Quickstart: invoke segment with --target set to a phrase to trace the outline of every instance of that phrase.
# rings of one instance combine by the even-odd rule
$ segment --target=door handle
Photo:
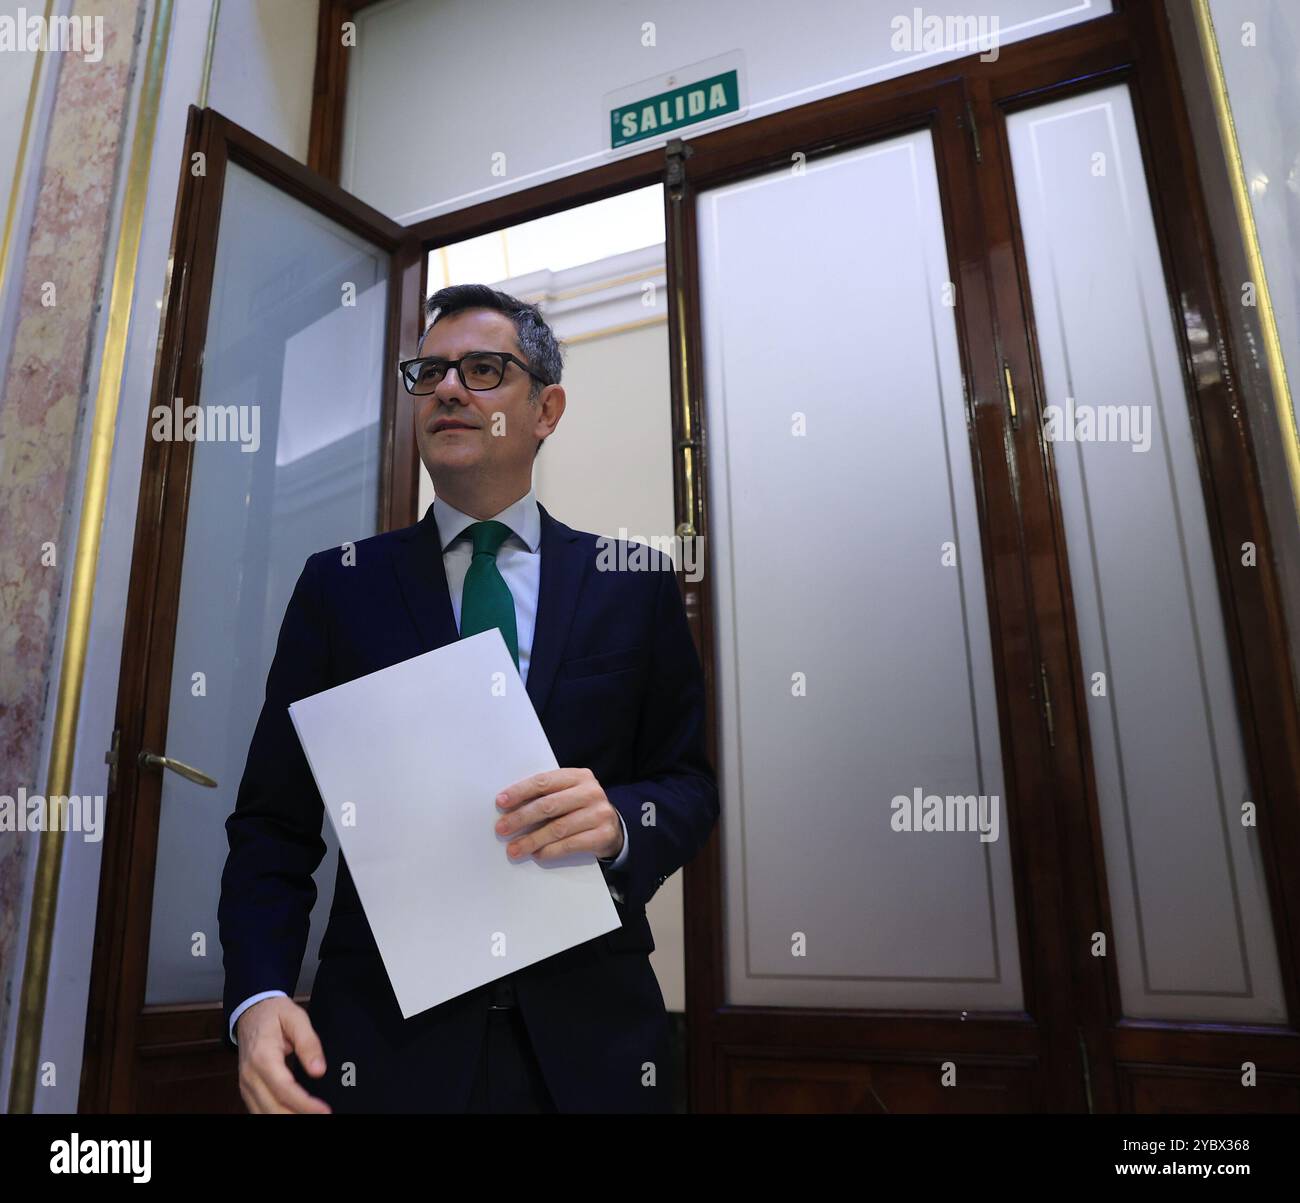
[[[138,757],[138,763],[144,767],[168,769],[197,784],[211,788],[216,788],[218,784],[216,780],[199,770],[179,760],[147,751],[142,749]]]

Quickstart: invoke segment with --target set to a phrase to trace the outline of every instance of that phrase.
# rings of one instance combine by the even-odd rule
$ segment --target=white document
[[[500,632],[494,628],[293,703],[288,709],[372,930],[404,1018],[619,927],[619,919],[594,853],[574,854],[549,864],[508,858],[506,846],[520,835],[498,836],[496,794],[523,777],[559,766]]]

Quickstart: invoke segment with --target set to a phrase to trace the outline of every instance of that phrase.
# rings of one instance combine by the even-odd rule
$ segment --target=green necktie
[[[497,565],[496,556],[501,544],[511,532],[509,527],[499,521],[489,520],[475,523],[466,529],[473,541],[473,558],[464,581],[462,597],[460,638],[464,638],[494,628],[499,628],[518,669],[519,661],[514,599]]]

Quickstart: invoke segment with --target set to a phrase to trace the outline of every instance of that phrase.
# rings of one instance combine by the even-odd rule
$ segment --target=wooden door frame
[[[234,1106],[233,1067],[223,1041],[221,1003],[147,1007],[145,998],[161,795],[161,774],[136,763],[141,748],[164,752],[194,444],[184,439],[154,441],[147,425],[124,634],[94,948],[78,1110],[126,1112],[138,1106],[143,1062],[181,1057],[197,1081],[229,1075]],[[377,246],[390,256],[390,295],[385,354],[395,365],[399,347],[414,345],[419,303],[419,255],[403,228],[215,112],[190,107],[172,236],[172,267],[150,406],[178,397],[198,399],[227,164],[234,163]],[[396,370],[386,373],[382,396],[379,526],[387,529],[394,515],[411,507],[416,451],[411,423],[399,421]]]

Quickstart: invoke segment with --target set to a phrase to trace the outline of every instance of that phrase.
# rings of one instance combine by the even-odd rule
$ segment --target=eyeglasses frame
[[[454,367],[461,385],[469,391],[490,391],[504,384],[505,366],[506,362],[513,362],[544,385],[551,383],[512,353],[488,349],[468,351],[456,360],[445,359],[439,356],[423,356],[398,362],[398,370],[407,392],[413,396],[430,396],[434,393],[416,393],[412,391],[406,372],[408,366],[430,360],[437,360],[445,364],[444,377]],[[501,378],[496,384],[482,388],[474,388],[465,381],[461,372],[461,365],[464,359],[477,355],[494,355],[503,358]]]

